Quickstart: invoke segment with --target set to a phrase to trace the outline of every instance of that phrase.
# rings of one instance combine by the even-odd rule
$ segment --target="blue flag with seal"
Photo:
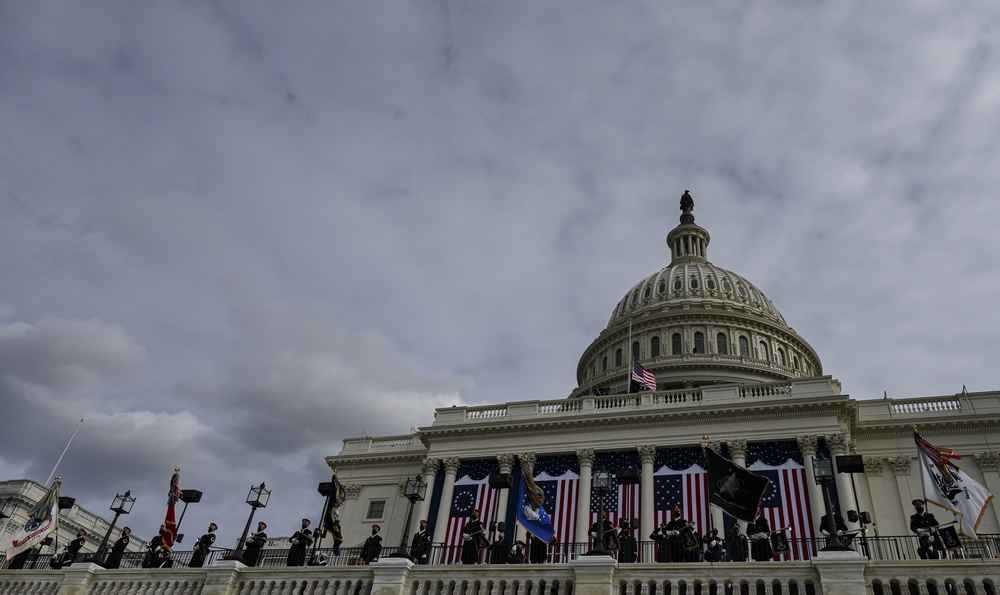
[[[544,491],[535,482],[525,463],[521,462],[521,480],[519,484],[519,498],[517,512],[517,522],[541,541],[548,543],[552,542],[554,535],[554,530],[551,517],[544,506]]]

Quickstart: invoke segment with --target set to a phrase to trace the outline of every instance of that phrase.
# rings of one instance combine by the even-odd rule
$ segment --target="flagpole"
[[[67,451],[74,439],[84,420],[82,417],[66,446],[62,452],[55,465],[52,471],[46,480],[45,485],[48,486],[55,475],[58,467]]]
[[[630,317],[629,322],[629,327],[627,347],[627,351],[630,358],[632,358],[636,361],[633,356],[631,351],[631,347],[632,341],[631,342],[632,332],[632,321]],[[634,368],[634,363],[628,366],[628,369],[626,373],[627,394],[630,394],[631,384],[631,375]]]

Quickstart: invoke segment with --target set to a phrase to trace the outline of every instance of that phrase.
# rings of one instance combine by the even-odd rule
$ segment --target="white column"
[[[889,460],[895,478],[899,495],[899,500],[901,504],[898,508],[899,512],[898,517],[898,526],[905,527],[909,531],[909,522],[908,517],[910,509],[909,507],[912,500],[918,498],[923,498],[922,492],[914,493],[910,490],[908,478],[910,474],[911,460],[909,457],[899,456]]]
[[[818,527],[821,519],[825,512],[825,505],[823,500],[822,489],[816,482],[813,465],[817,454],[818,444],[818,435],[806,435],[795,437],[802,456],[806,472],[807,489],[812,517],[810,521],[812,527]]]
[[[423,460],[421,472],[422,474],[422,479],[427,485],[427,490],[425,499],[419,502],[408,534],[412,535],[417,531],[413,528],[418,526],[420,519],[426,520],[429,512],[434,487],[437,473],[440,465],[440,459],[428,458]]]
[[[827,444],[834,459],[834,476],[838,494],[839,501],[836,508],[838,513],[846,517],[846,511],[852,509],[857,510],[857,504],[854,497],[851,482],[850,474],[846,473],[840,473],[836,464],[836,457],[850,454],[847,438],[845,434],[838,434],[826,437]]]
[[[510,493],[511,489],[501,489],[498,495],[497,514],[497,518],[493,519],[494,521],[507,520],[503,518],[508,506]],[[497,455],[498,465],[500,473],[512,473],[515,457],[512,453]],[[517,528],[517,523],[515,522],[510,524]],[[511,543],[515,542],[513,538],[509,542]],[[508,528],[507,535],[511,535]],[[511,485],[517,485],[516,483]]]
[[[460,465],[460,459],[456,457],[443,458],[443,462],[445,469],[445,477],[434,530],[432,537],[435,543],[446,545],[460,545],[458,544],[447,544],[443,543],[447,530],[448,519],[452,502],[454,487],[458,470]]]
[[[640,542],[648,539],[649,535],[656,529],[654,507],[655,502],[654,483],[654,466],[656,455],[656,446],[646,445],[637,448],[641,464],[641,494],[640,533],[636,537]]]
[[[577,503],[576,542],[586,544],[588,540],[588,533],[590,525],[589,518],[592,485],[592,472],[595,459],[594,449],[582,449],[577,452],[580,470],[580,476]]]
[[[982,472],[983,478],[985,482],[985,486],[993,495],[1000,495],[1000,477],[997,476],[1000,471],[1000,455],[990,452],[985,453],[977,453],[973,455],[974,459]],[[1000,517],[996,516],[1000,513],[996,505],[987,507],[991,509],[995,519],[1000,523]],[[987,523],[986,527],[990,527]]]

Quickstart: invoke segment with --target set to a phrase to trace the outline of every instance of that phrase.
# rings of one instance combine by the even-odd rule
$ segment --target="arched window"
[[[682,341],[680,333],[674,333],[672,336],[672,355],[682,355]]]
[[[706,353],[705,348],[704,334],[699,331],[694,334],[694,353],[702,354]]]
[[[769,361],[769,352],[766,344],[763,340],[759,342],[759,358],[766,361]]]
[[[623,365],[623,352],[621,348],[616,349],[615,362],[616,367],[619,366]]]
[[[797,356],[793,355],[793,365],[794,369],[799,370],[800,368],[799,364],[799,360]]]
[[[602,362],[602,372],[606,372],[608,368],[608,357],[604,355]]]
[[[690,281],[690,287],[693,289],[698,289],[699,287],[699,281],[697,276],[691,276]]]
[[[638,341],[634,341],[632,345],[632,360],[638,361],[640,353],[640,345]]]
[[[728,353],[727,337],[726,337],[725,333],[717,333],[717,352],[723,355],[727,355]]]
[[[777,363],[782,366],[785,365],[785,360],[783,348],[778,347],[775,352]]]
[[[652,357],[657,357],[661,355],[660,348],[660,339],[657,335],[651,338],[651,347]]]
[[[739,355],[743,357],[749,357],[749,344],[747,338],[743,336],[738,337],[739,349]]]
[[[674,290],[681,290],[683,286],[682,278],[678,277],[677,276],[674,280],[674,282],[673,286]]]

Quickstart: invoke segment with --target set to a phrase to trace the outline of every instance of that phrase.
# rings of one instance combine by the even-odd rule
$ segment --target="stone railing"
[[[608,556],[582,556],[566,564],[445,566],[417,566],[405,559],[385,558],[369,566],[282,568],[249,568],[235,561],[219,561],[208,567],[144,570],[106,570],[91,564],[81,564],[60,570],[33,571],[29,570],[0,571],[0,595],[529,595],[643,595],[647,593],[743,593],[792,594],[821,593],[825,595],[912,593],[966,593],[984,595],[997,592],[1000,561],[993,559],[967,559],[872,562],[852,552],[823,552],[808,562],[677,563],[673,564],[619,564]]]

